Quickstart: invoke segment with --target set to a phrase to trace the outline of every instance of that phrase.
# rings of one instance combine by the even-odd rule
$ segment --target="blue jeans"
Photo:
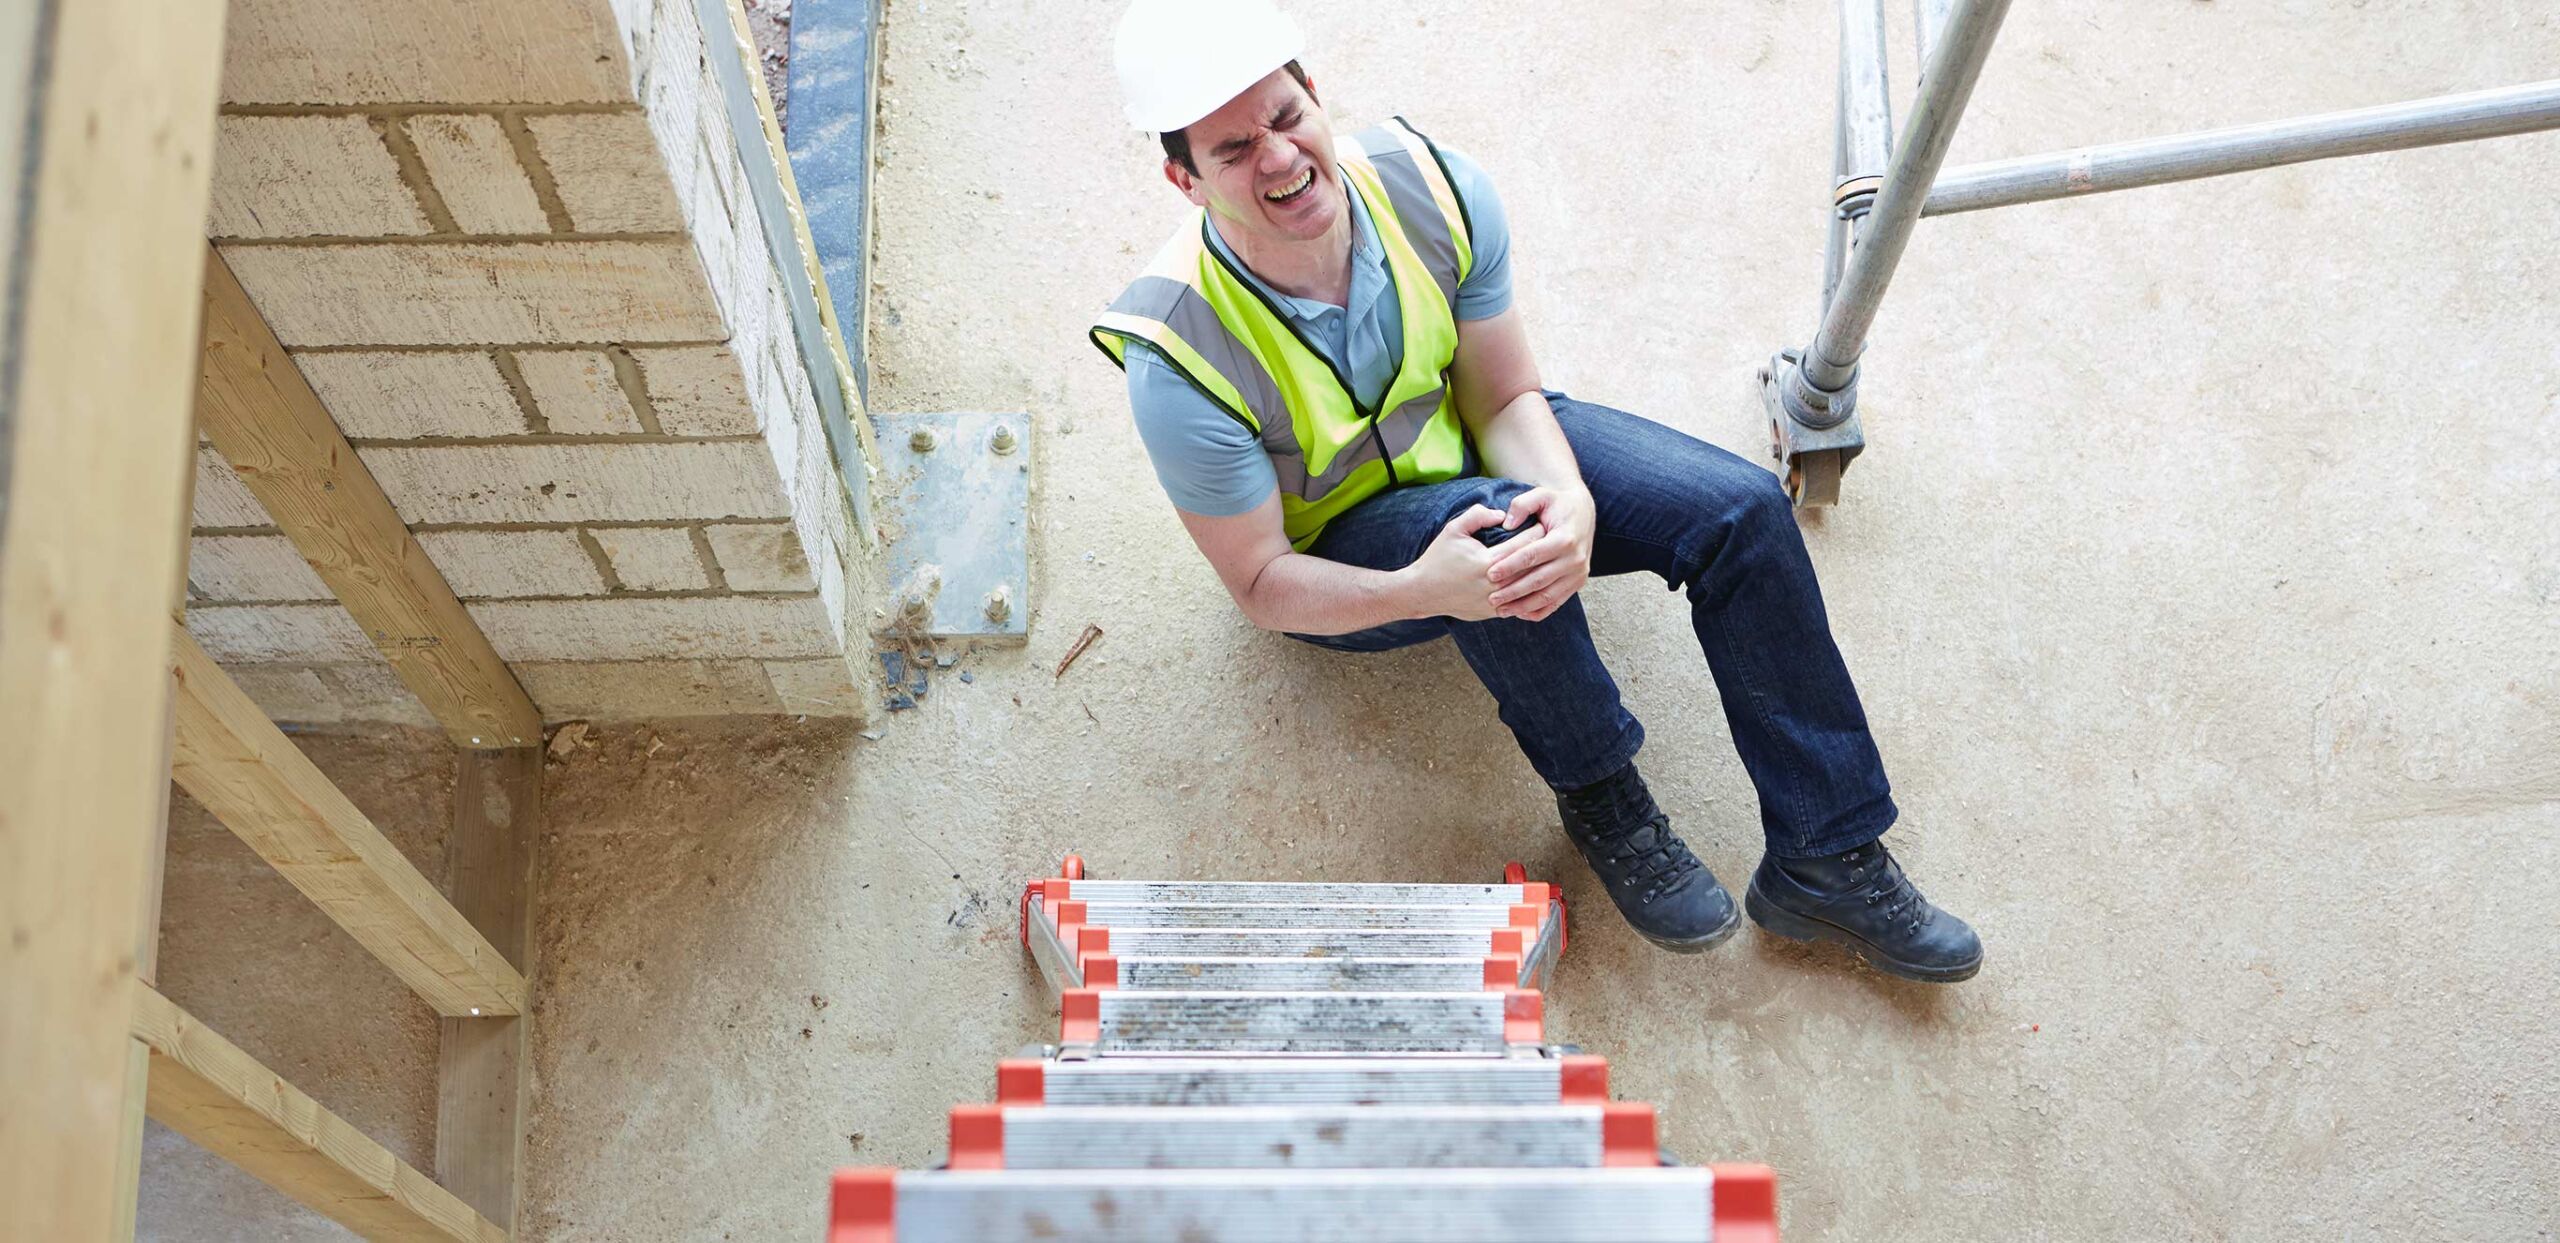
[[[1830,634],[1818,584],[1787,496],[1773,474],[1716,447],[1639,416],[1547,393],[1597,506],[1592,576],[1650,572],[1687,594],[1695,633],[1717,687],[1737,751],[1757,791],[1768,850],[1785,859],[1834,854],[1876,839],[1897,817],[1885,774],[1855,690]],[[1449,636],[1498,704],[1501,717],[1540,776],[1558,791],[1579,788],[1610,776],[1633,759],[1645,737],[1595,650],[1578,596],[1540,622],[1435,618],[1394,623],[1344,636],[1292,636],[1347,653],[1381,651]],[[1530,485],[1509,479],[1473,477],[1382,492],[1333,520],[1309,552],[1328,560],[1382,570],[1396,570],[1416,561],[1449,519],[1477,504],[1503,509]]]

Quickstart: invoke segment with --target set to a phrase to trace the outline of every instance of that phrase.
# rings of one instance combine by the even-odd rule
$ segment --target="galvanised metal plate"
[[[1603,1110],[1596,1106],[1386,1106],[1090,1107],[1046,1105],[1006,1108],[1002,1115],[1002,1153],[1006,1169],[1234,1169],[1597,1168],[1603,1165]]]
[[[901,1243],[1296,1243],[1373,1240],[1401,1243],[1707,1243],[1712,1234],[1713,1174],[1704,1168],[1588,1170],[1198,1171],[940,1171],[898,1174],[895,1185],[895,1224]]]
[[[1509,926],[1512,906],[1495,903],[1460,905],[1314,905],[1287,903],[1150,903],[1088,902],[1086,924],[1112,928],[1351,928],[1418,929],[1495,928]]]
[[[1525,901],[1522,885],[1211,882],[1172,882],[1077,880],[1068,883],[1070,899],[1090,902],[1299,904],[1304,905],[1415,905],[1516,904]]]
[[[1099,994],[1099,1051],[1106,1056],[1136,1053],[1500,1053],[1506,1050],[1505,995],[1496,992],[1298,993],[1136,992],[1114,989]]]
[[[1206,990],[1246,992],[1333,991],[1460,991],[1484,988],[1484,958],[1326,958],[1210,957],[1154,958],[1118,956],[1118,987],[1125,990]]]
[[[1463,1104],[1486,1105],[1556,1105],[1562,1100],[1563,1063],[1555,1057],[1486,1056],[1465,1058],[1363,1059],[1293,1058],[1286,1059],[1124,1058],[1048,1062],[1044,1070],[1045,1100],[1052,1105],[1160,1105],[1165,1106]]]
[[[881,512],[890,534],[887,551],[893,627],[913,612],[920,618],[914,627],[930,638],[1022,641],[1027,636],[1028,600],[1027,524],[1031,420],[1022,414],[939,413],[875,415],[876,441],[882,468]]]

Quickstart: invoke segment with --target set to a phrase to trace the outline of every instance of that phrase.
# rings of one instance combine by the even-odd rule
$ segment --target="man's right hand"
[[[1476,532],[1503,524],[1505,513],[1479,504],[1449,520],[1419,558],[1397,574],[1407,581],[1415,617],[1447,617],[1464,621],[1488,620],[1498,613],[1490,598],[1493,588],[1487,572],[1498,554],[1477,538]]]

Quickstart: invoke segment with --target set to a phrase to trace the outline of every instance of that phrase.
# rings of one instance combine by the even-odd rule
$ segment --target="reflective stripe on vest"
[[[1402,361],[1378,409],[1364,408],[1350,390],[1348,378],[1298,337],[1294,326],[1208,243],[1206,213],[1197,212],[1091,329],[1096,344],[1123,367],[1128,341],[1151,345],[1195,387],[1257,434],[1278,475],[1286,533],[1300,551],[1312,545],[1332,517],[1388,487],[1458,478],[1471,466],[1448,375],[1458,341],[1453,301],[1473,261],[1465,210],[1428,140],[1398,121],[1335,140],[1343,180],[1368,208],[1386,258],[1403,320]]]

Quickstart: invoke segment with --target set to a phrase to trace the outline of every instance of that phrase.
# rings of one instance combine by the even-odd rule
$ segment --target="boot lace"
[[[1881,906],[1886,922],[1902,924],[1907,932],[1915,932],[1933,920],[1936,911],[1909,881],[1897,862],[1880,848],[1870,846],[1855,848],[1839,857],[1851,865],[1852,888],[1863,889],[1862,900],[1869,907]]]
[[[1593,836],[1589,845],[1593,855],[1605,858],[1623,879],[1621,883],[1628,888],[1643,886],[1641,901],[1648,903],[1655,897],[1673,887],[1680,877],[1702,865],[1681,839],[1669,831],[1668,817],[1657,815],[1620,832]]]

